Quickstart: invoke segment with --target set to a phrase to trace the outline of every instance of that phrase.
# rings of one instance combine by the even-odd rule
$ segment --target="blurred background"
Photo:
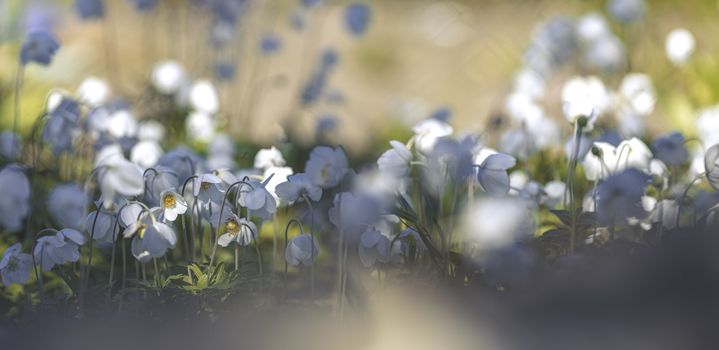
[[[295,30],[298,0],[268,0],[256,3],[254,10],[237,22],[237,36],[220,49],[213,49],[211,17],[185,0],[164,0],[147,13],[137,12],[129,1],[106,1],[105,21],[81,21],[72,8],[72,0],[0,0],[0,97],[4,126],[9,124],[17,62],[18,42],[32,27],[52,27],[63,47],[49,67],[30,66],[26,72],[22,98],[23,124],[27,128],[44,109],[44,100],[52,87],[73,91],[89,75],[110,81],[114,95],[133,101],[146,89],[152,66],[161,60],[178,60],[194,78],[213,79],[222,97],[221,112],[229,131],[248,141],[264,144],[276,141],[284,134],[280,125],[291,125],[305,135],[311,135],[319,119],[328,115],[340,121],[335,137],[353,152],[372,151],[369,140],[403,137],[409,127],[442,106],[452,109],[452,122],[458,130],[482,131],[491,116],[500,115],[525,51],[538,25],[557,16],[577,17],[593,11],[607,15],[607,2],[599,0],[526,1],[516,0],[472,0],[466,1],[394,0],[368,1],[373,7],[372,25],[364,38],[354,41],[342,28],[342,10],[347,1],[327,0],[324,5],[303,14],[304,30]],[[716,0],[654,1],[650,2],[643,20],[625,26],[612,22],[613,30],[626,44],[630,63],[616,75],[616,82],[628,71],[648,73],[655,81],[659,107],[652,117],[657,123],[670,123],[691,134],[696,110],[719,101],[719,48],[717,19],[719,4]],[[340,64],[329,82],[332,99],[308,108],[298,108],[298,91],[311,74],[322,50],[331,47],[339,53]],[[664,39],[676,27],[688,28],[697,38],[697,48],[692,65],[674,69],[664,55]],[[578,72],[573,67],[557,73],[548,86],[546,101],[548,113],[561,119],[559,92],[564,81]],[[268,58],[257,54],[260,38],[267,33],[276,34],[282,42],[279,53]],[[218,63],[234,62],[233,79],[217,78]]]

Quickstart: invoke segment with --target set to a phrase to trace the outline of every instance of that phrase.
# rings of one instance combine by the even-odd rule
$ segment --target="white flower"
[[[648,172],[650,171],[650,162],[652,158],[652,154],[648,147],[642,141],[637,138],[632,138],[623,141],[616,147],[604,142],[598,142],[594,144],[592,151],[588,153],[582,163],[587,180],[594,181],[603,179],[612,174],[617,173],[629,168],[636,168]]]
[[[188,206],[186,200],[179,194],[173,190],[162,191],[160,204],[163,211],[163,216],[165,220],[171,221],[175,221],[178,215],[184,214],[187,210]]]
[[[276,194],[276,190],[277,186],[283,183],[288,181],[288,177],[293,174],[293,169],[289,167],[270,167],[264,171],[263,178],[270,180],[266,183],[265,187],[269,193],[273,196],[278,206],[280,202],[280,197]]]
[[[152,167],[157,164],[164,152],[157,141],[138,141],[133,147],[130,154],[130,160],[141,168],[146,169]]]
[[[534,232],[534,226],[524,201],[509,197],[495,198],[478,199],[465,214],[464,223],[464,231],[470,241],[474,243],[479,251],[484,252],[502,248],[522,239],[531,237]]]
[[[216,90],[212,83],[206,80],[202,80],[193,84],[190,91],[190,102],[194,109],[197,111],[212,115],[218,112],[219,108],[219,98]]]
[[[3,285],[8,286],[15,283],[20,284],[25,284],[28,280],[30,271],[33,267],[32,255],[21,252],[21,243],[15,243],[6,250],[0,263],[0,273]]]
[[[320,200],[322,195],[322,188],[313,183],[305,173],[299,173],[294,175],[288,176],[288,181],[277,185],[275,191],[278,197],[290,203],[301,200],[306,196],[311,200],[316,202]]]
[[[427,155],[431,153],[438,139],[451,135],[454,131],[452,127],[447,123],[433,118],[430,118],[420,122],[414,126],[413,131],[415,134],[414,139],[414,143],[420,153]]]
[[[297,266],[301,265],[306,266],[311,266],[314,262],[319,254],[320,247],[317,239],[309,235],[304,234],[294,237],[288,244],[285,251],[285,261],[291,266]]]
[[[342,147],[332,148],[325,146],[318,146],[310,153],[310,157],[305,166],[305,171],[313,183],[323,188],[328,188],[336,186],[341,182],[348,170],[348,161]]]
[[[211,141],[215,135],[215,123],[211,115],[200,111],[195,111],[190,114],[186,120],[186,129],[190,140],[205,142]]]
[[[77,91],[78,99],[84,103],[92,107],[96,107],[105,103],[110,95],[110,87],[105,81],[95,77],[88,77],[82,82]]]
[[[172,61],[164,61],[156,64],[153,69],[151,78],[153,86],[160,92],[166,94],[173,94],[179,91],[186,82],[186,74],[182,66],[178,62]]]
[[[391,256],[391,240],[374,227],[371,227],[361,234],[358,249],[359,256],[361,261],[365,267],[371,267],[378,261],[381,263],[389,263]]]
[[[164,256],[167,250],[175,246],[177,239],[175,232],[172,227],[155,219],[153,214],[145,212],[142,216],[140,220],[135,222],[125,229],[123,234],[126,239],[134,236],[131,246],[131,250],[134,257],[140,262],[145,263],[154,258],[158,258]]]
[[[399,177],[405,177],[409,175],[410,169],[410,163],[413,157],[411,151],[402,143],[394,140],[389,142],[392,148],[381,155],[377,161],[378,167],[380,171]]]
[[[587,117],[589,123],[584,130],[591,130],[594,121],[602,112],[607,107],[609,100],[609,96],[604,85],[600,79],[593,76],[585,78],[579,77],[575,77],[566,82],[562,90],[562,96],[563,110],[565,117],[570,123],[574,124],[579,117]]]
[[[268,182],[273,178],[271,176],[262,182],[252,179],[248,181],[252,188],[243,184],[240,189],[238,200],[239,205],[248,209],[252,215],[265,219],[269,219],[277,210],[277,205],[273,196],[265,187]]]
[[[106,208],[111,204],[115,197],[116,193],[129,197],[142,195],[144,191],[144,181],[142,172],[138,166],[125,159],[118,145],[111,145],[98,152],[96,164],[98,171],[97,175],[100,183],[100,189],[104,198],[104,204]]]
[[[117,236],[118,232],[115,232],[116,228],[115,227],[116,219],[114,215],[106,210],[101,209],[98,211],[94,211],[88,214],[86,218],[84,227],[89,236],[93,238],[100,245],[108,246],[112,244]]]
[[[78,231],[73,229],[64,229],[51,236],[44,236],[37,239],[34,251],[35,262],[42,267],[43,272],[48,272],[56,265],[61,265],[70,262],[76,262],[80,259],[79,246],[83,245],[86,241],[84,236]]]
[[[620,93],[624,100],[634,113],[644,116],[651,114],[653,112],[656,100],[654,88],[650,77],[646,74],[634,73],[626,75],[623,79],[620,86]]]
[[[143,120],[139,125],[137,134],[139,141],[154,141],[159,143],[163,141],[165,137],[166,133],[166,129],[164,125],[159,122],[155,120]]]
[[[695,39],[691,32],[682,28],[678,28],[669,33],[666,39],[665,48],[668,59],[676,65],[681,65],[685,63],[695,50]]]
[[[707,148],[719,143],[719,105],[715,105],[700,111],[696,121],[696,130],[702,142]]]
[[[258,231],[256,225],[251,221],[237,217],[236,215],[232,214],[231,217],[226,220],[225,225],[226,232],[218,238],[218,246],[226,247],[233,242],[240,246],[247,246],[249,245],[258,238]]]
[[[544,186],[544,195],[542,199],[543,202],[547,207],[552,208],[556,207],[564,198],[566,191],[566,183],[559,181],[551,181]]]
[[[271,167],[280,167],[285,165],[286,163],[281,153],[276,147],[272,146],[272,147],[266,149],[262,149],[258,151],[255,157],[254,162],[254,167],[263,171]]]
[[[612,35],[609,25],[605,17],[596,12],[592,12],[580,18],[576,27],[577,37],[582,41],[586,43],[590,43],[598,40],[606,36]]]
[[[0,197],[0,224],[10,231],[16,231],[22,228],[23,221],[27,216],[30,209],[29,202],[31,190],[29,180],[19,165],[11,164],[0,170],[0,193],[3,193]]]
[[[221,190],[220,185],[222,181],[217,175],[207,173],[209,174],[202,174],[193,179],[193,195],[203,202],[206,203],[210,202],[215,203],[222,203],[225,195],[223,191]]]
[[[126,110],[120,110],[115,112],[110,115],[108,123],[107,128],[108,133],[117,139],[125,137],[135,137],[137,130],[137,122],[135,118],[132,113]]]

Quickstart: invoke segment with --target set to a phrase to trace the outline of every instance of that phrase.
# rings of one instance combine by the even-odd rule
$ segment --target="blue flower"
[[[644,217],[646,213],[642,205],[641,200],[646,187],[651,179],[649,175],[637,169],[631,168],[620,173],[607,177],[597,188],[596,201],[597,209],[596,207],[598,221],[604,225],[614,225],[620,223],[630,218],[640,218]]]
[[[322,3],[322,0],[300,0],[300,5],[304,8],[308,8],[306,9],[312,8],[318,6]]]
[[[640,20],[645,16],[646,10],[646,4],[644,0],[611,0],[606,7],[608,11],[618,22],[626,24]]]
[[[348,170],[348,161],[346,155],[341,147],[333,148],[325,146],[318,146],[310,153],[310,157],[305,166],[305,171],[314,184],[323,188],[329,188],[338,185],[344,177]]]
[[[661,136],[655,139],[652,144],[652,149],[656,158],[660,159],[662,161],[667,165],[679,165],[684,163],[688,160],[689,154],[684,144],[685,138],[680,132],[673,132],[672,133]]]
[[[104,1],[102,0],[76,0],[74,7],[76,11],[81,18],[86,20],[91,19],[96,19],[104,17],[105,10]]]
[[[80,113],[79,104],[75,101],[69,98],[63,98],[59,105],[49,113],[49,118],[44,127],[42,134],[43,141],[49,143],[52,147],[54,154],[71,151],[74,140],[80,129]]]
[[[220,62],[215,65],[215,75],[219,81],[233,81],[235,74],[235,65],[230,62]]]
[[[157,0],[129,0],[130,3],[134,6],[137,11],[143,12],[147,12],[155,8],[159,1]]]
[[[260,48],[262,53],[266,55],[270,55],[279,51],[282,45],[281,39],[276,34],[272,33],[265,33],[262,37],[260,41]]]
[[[367,5],[362,3],[354,3],[346,6],[344,17],[345,25],[348,30],[353,36],[358,37],[362,36],[366,32],[372,16],[371,8]]]
[[[17,231],[23,227],[23,222],[30,210],[30,203],[29,203],[31,191],[30,182],[23,170],[19,165],[11,164],[0,170],[0,193],[3,193],[0,197],[0,225],[9,231]]]
[[[323,193],[322,188],[314,184],[306,174],[302,173],[288,176],[288,181],[280,184],[276,187],[275,192],[279,198],[291,203],[300,200],[302,200],[306,197],[313,201],[318,202],[321,198]]]
[[[54,55],[60,47],[59,43],[53,34],[45,31],[37,31],[29,34],[22,46],[20,52],[20,60],[22,65],[26,65],[29,63],[34,62],[44,66],[46,66],[50,64]]]
[[[445,123],[449,123],[453,113],[451,108],[447,107],[440,107],[435,110],[431,113],[430,118],[438,120]]]

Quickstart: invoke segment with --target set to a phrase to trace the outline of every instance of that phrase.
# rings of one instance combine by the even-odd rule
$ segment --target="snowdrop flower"
[[[454,131],[452,127],[447,123],[433,118],[429,118],[421,122],[414,126],[413,131],[415,134],[414,139],[414,143],[420,153],[427,155],[430,154],[436,143],[440,138],[451,135]]]
[[[512,244],[519,240],[531,237],[534,231],[534,226],[530,214],[524,201],[508,197],[497,198],[493,197],[479,200],[468,208],[470,208],[465,214],[463,227],[467,239],[476,244],[477,249],[483,253],[492,251]]]
[[[650,162],[652,154],[648,147],[640,140],[636,138],[623,141],[616,147],[603,142],[596,142],[593,147],[591,152],[587,154],[582,164],[587,180],[594,181],[602,179],[611,174],[620,172],[625,169],[630,168],[637,168],[645,171],[649,171]]]
[[[620,87],[621,96],[625,99],[632,112],[642,116],[647,116],[653,112],[656,100],[655,92],[650,78],[647,74],[632,73],[626,75],[622,80]]]
[[[239,205],[248,209],[253,215],[266,220],[272,217],[277,209],[277,204],[274,197],[265,187],[271,180],[272,176],[271,176],[262,182],[252,179],[248,181],[252,188],[247,188],[247,186],[242,186],[239,193],[238,200]]]
[[[119,232],[115,232],[115,224],[117,219],[114,214],[106,210],[101,207],[100,209],[90,213],[86,216],[84,227],[89,237],[92,237],[100,246],[110,246],[118,236]]]
[[[193,195],[201,201],[205,203],[222,203],[225,195],[219,185],[223,182],[217,175],[206,173],[208,174],[201,174],[193,180]]]
[[[143,120],[139,125],[137,129],[137,136],[140,141],[154,141],[158,143],[162,142],[165,138],[166,133],[166,129],[163,124],[155,120]]]
[[[138,165],[142,169],[146,169],[151,167],[157,164],[163,153],[161,146],[155,141],[140,141],[134,145],[131,151],[130,156],[130,160],[134,163]]]
[[[81,187],[75,184],[67,183],[69,184],[59,184],[52,189],[47,200],[47,205],[48,211],[53,220],[59,227],[72,228],[80,231],[85,229],[85,217],[88,201],[87,195]]]
[[[371,8],[367,4],[361,3],[354,3],[349,5],[345,8],[344,19],[345,25],[347,29],[353,36],[358,37],[362,36],[367,30],[372,15]]]
[[[50,64],[54,55],[60,47],[59,43],[53,34],[45,31],[37,31],[29,34],[23,43],[20,52],[20,61],[23,66],[33,62],[45,66]]]
[[[103,18],[105,10],[104,0],[75,0],[74,7],[76,11],[80,17],[85,20]]]
[[[608,177],[598,185],[596,195],[596,206],[597,218],[600,224],[609,226],[617,224],[630,218],[643,218],[646,213],[643,208],[641,202],[646,187],[651,179],[651,177],[640,170],[634,169],[628,169]]]
[[[608,11],[618,22],[626,24],[637,21],[643,18],[646,12],[646,4],[644,0],[611,0],[607,6]]]
[[[35,262],[41,266],[43,272],[48,272],[56,265],[61,265],[70,262],[76,262],[80,259],[79,246],[85,244],[86,240],[84,236],[79,231],[72,229],[64,229],[51,236],[45,236],[38,238],[33,254],[34,254]]]
[[[508,155],[499,153],[495,153],[488,156],[478,167],[478,180],[483,190],[491,195],[504,195],[508,193],[510,181],[507,170],[515,166],[516,164],[516,159]]]
[[[577,24],[576,30],[577,36],[580,40],[586,43],[594,42],[604,37],[612,35],[611,30],[604,16],[595,12],[593,12],[580,18]]]
[[[177,93],[187,81],[186,74],[182,65],[175,61],[163,61],[156,64],[153,69],[151,77],[151,81],[154,87],[161,93],[169,95]]]
[[[381,155],[377,161],[378,167],[380,171],[388,173],[398,177],[407,177],[410,172],[410,164],[413,158],[411,151],[402,143],[394,140],[389,142],[392,148]]]
[[[22,248],[20,243],[15,243],[6,250],[0,263],[0,273],[3,285],[8,286],[12,284],[23,284],[27,282],[29,278],[29,272],[34,267],[31,254],[21,253]]]
[[[177,241],[176,233],[172,227],[155,219],[152,213],[145,212],[139,221],[135,222],[125,229],[123,234],[126,239],[134,236],[131,245],[131,250],[134,257],[139,261],[143,263],[149,262],[151,259],[161,257],[165,255],[167,250],[174,247]]]
[[[602,112],[608,103],[608,95],[604,85],[599,78],[591,76],[586,78],[579,77],[575,77],[566,82],[562,90],[562,97],[563,109],[565,117],[570,123],[575,124],[580,117],[588,118],[588,124],[583,129],[587,131],[593,128],[594,121]]]
[[[89,106],[96,107],[105,103],[110,95],[110,87],[105,81],[95,77],[88,77],[82,82],[77,91],[78,99]]]
[[[23,221],[28,215],[30,208],[29,202],[31,191],[30,182],[21,167],[15,164],[11,164],[4,167],[0,172],[0,193],[3,193],[0,197],[0,224],[6,229],[13,232],[22,228]]]
[[[177,173],[172,169],[162,166],[158,166],[152,169],[156,171],[147,171],[145,177],[146,189],[144,199],[145,202],[154,206],[161,206],[161,194],[166,191],[174,189],[185,184],[180,182]]]
[[[301,201],[306,197],[315,202],[320,201],[322,194],[322,188],[314,184],[306,174],[302,173],[288,176],[287,181],[278,185],[275,190],[276,195],[281,199],[291,203],[297,201]]]
[[[289,266],[312,266],[319,254],[320,248],[318,240],[310,235],[302,234],[293,238],[288,244],[285,251],[285,260]]]
[[[691,32],[682,28],[678,28],[669,33],[666,39],[665,48],[668,59],[675,65],[683,65],[689,58],[695,50],[695,39]]]
[[[358,247],[359,256],[361,261],[365,267],[372,267],[376,262],[387,263],[390,261],[391,245],[391,240],[374,227],[370,227],[366,231],[362,233]]]
[[[343,149],[340,147],[333,148],[325,146],[318,146],[313,149],[305,166],[305,172],[314,184],[323,188],[330,188],[336,186],[341,182],[348,170],[348,161]]]
[[[288,181],[288,177],[293,174],[293,169],[289,167],[272,167],[264,171],[263,178],[267,180],[265,187],[275,200],[277,205],[281,204],[280,203],[280,197],[276,194],[276,190],[277,186]]]
[[[258,239],[258,230],[255,224],[251,221],[237,217],[237,216],[233,214],[230,218],[225,221],[225,233],[218,238],[218,246],[226,247],[233,242],[240,246],[247,246]]]
[[[0,132],[0,155],[7,160],[13,159],[17,158],[20,154],[21,147],[20,142],[20,137],[9,130],[4,131]]]
[[[667,165],[680,165],[686,162],[689,158],[689,154],[684,144],[685,140],[684,136],[678,132],[672,132],[672,133],[661,136],[655,139],[652,144],[652,148],[656,157]]]
[[[207,115],[212,115],[218,112],[219,108],[219,98],[216,90],[212,83],[205,80],[201,80],[192,85],[190,92],[190,100],[191,104],[196,111],[201,112]]]
[[[719,143],[719,105],[717,105],[704,109],[700,111],[696,121],[696,130],[703,144],[709,146],[714,145]]]
[[[178,216],[184,214],[187,210],[188,206],[186,201],[181,195],[177,193],[173,190],[168,190],[161,193],[161,207],[163,211],[163,218],[171,222],[175,221]]]
[[[280,151],[276,147],[272,146],[269,148],[259,150],[255,156],[254,162],[254,166],[256,169],[265,170],[272,167],[283,167],[286,163],[284,158]]]
[[[185,146],[179,146],[164,154],[159,160],[158,165],[172,169],[177,175],[179,184],[183,184],[189,178],[199,172],[202,167],[202,158]]]
[[[96,163],[97,174],[100,184],[100,189],[105,199],[104,206],[106,207],[112,203],[116,194],[118,194],[129,197],[142,195],[144,191],[144,181],[142,172],[138,166],[125,159],[118,144],[104,147],[98,155],[98,159]]]
[[[215,122],[211,115],[200,111],[195,111],[190,114],[186,120],[186,124],[185,127],[188,133],[188,137],[193,141],[208,142],[212,140],[215,136]]]

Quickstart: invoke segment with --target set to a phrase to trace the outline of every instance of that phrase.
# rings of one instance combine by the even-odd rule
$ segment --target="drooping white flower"
[[[302,173],[288,176],[288,180],[285,182],[277,185],[275,192],[278,197],[290,203],[301,200],[306,196],[311,200],[316,202],[320,200],[322,195],[322,188],[313,183],[306,174]]]
[[[590,43],[612,34],[608,23],[605,17],[598,13],[593,12],[579,18],[576,29],[578,39],[585,43]]]
[[[609,96],[604,85],[600,79],[593,76],[584,78],[582,77],[575,77],[566,82],[562,90],[562,100],[564,116],[572,124],[576,123],[577,119],[581,117],[588,117],[588,123],[584,130],[591,130],[595,119],[604,111],[609,102]]]
[[[310,157],[305,166],[305,172],[315,184],[323,188],[328,188],[336,186],[341,182],[348,170],[348,161],[346,155],[341,147],[332,148],[325,146],[318,146],[310,153]]]
[[[108,133],[118,140],[124,137],[134,137],[137,132],[137,120],[131,112],[123,109],[124,110],[119,110],[113,113],[109,116],[108,124],[106,129]]]
[[[28,215],[30,208],[29,202],[31,191],[30,182],[21,167],[14,164],[9,164],[0,171],[0,193],[3,193],[0,197],[0,224],[6,229],[10,231],[16,231],[22,228],[23,221]]]
[[[285,252],[285,261],[291,266],[311,266],[319,255],[320,249],[319,243],[316,238],[310,235],[303,234],[295,237],[288,243]]]
[[[592,151],[588,153],[582,163],[587,180],[594,181],[603,179],[612,174],[617,173],[629,168],[636,168],[648,172],[650,171],[650,162],[652,158],[652,154],[648,147],[642,141],[637,138],[632,138],[623,141],[616,147],[604,142],[596,142],[593,147]]]
[[[271,218],[277,210],[277,204],[272,194],[265,187],[268,182],[271,181],[272,176],[269,177],[262,182],[252,179],[248,181],[251,187],[244,185],[241,187],[238,198],[238,203],[239,205],[248,209],[252,215],[265,219]]]
[[[265,186],[267,190],[274,198],[279,207],[280,201],[280,197],[276,194],[276,190],[277,186],[283,183],[288,181],[288,177],[293,174],[292,168],[288,167],[270,167],[264,171],[263,178],[268,180]]]
[[[258,231],[256,225],[251,221],[236,216],[233,213],[225,222],[225,233],[218,238],[218,246],[226,247],[233,242],[240,246],[247,246],[258,239]]]
[[[402,143],[394,140],[389,142],[392,148],[381,155],[377,161],[379,170],[398,177],[405,177],[409,175],[410,167],[410,163],[413,157],[411,151]]]
[[[77,92],[78,99],[82,102],[92,107],[100,106],[106,102],[110,95],[110,87],[105,81],[96,77],[88,77],[79,85]]]
[[[207,142],[211,141],[215,135],[215,122],[213,117],[207,113],[199,111],[195,111],[190,114],[186,120],[185,127],[187,131],[189,139],[194,141]]]
[[[216,90],[213,84],[205,79],[194,83],[191,88],[190,93],[190,103],[196,111],[201,112],[208,115],[212,115],[218,112],[219,108],[219,98]]]
[[[8,286],[12,284],[25,284],[28,280],[30,271],[33,267],[32,255],[21,252],[22,247],[20,243],[15,243],[6,250],[0,263],[0,273],[3,285]]]
[[[160,92],[166,94],[173,94],[179,91],[183,85],[187,84],[187,78],[183,67],[178,62],[172,61],[162,61],[155,65],[152,72],[151,79],[153,86]]]
[[[254,163],[254,167],[263,171],[271,167],[283,167],[286,163],[284,158],[281,153],[276,147],[272,146],[272,147],[264,149],[259,150],[255,156]]]
[[[626,75],[622,80],[620,87],[621,96],[632,112],[643,116],[647,116],[653,112],[656,101],[655,91],[650,77],[646,74],[634,73]]]
[[[48,211],[53,220],[59,227],[72,228],[80,231],[84,229],[85,216],[88,202],[88,197],[82,188],[75,184],[68,183],[58,185],[53,188],[48,196],[47,203]]]
[[[414,143],[420,153],[427,155],[431,153],[438,139],[451,135],[454,131],[452,127],[446,122],[434,118],[430,118],[420,122],[412,128],[415,134],[414,139]]]
[[[163,210],[163,219],[170,221],[175,221],[178,216],[184,214],[187,210],[188,206],[186,200],[179,194],[174,191],[174,189],[173,189],[162,192],[161,197],[160,205]]]
[[[676,65],[683,65],[689,58],[695,50],[695,39],[691,32],[683,28],[678,28],[669,33],[666,39],[665,47],[666,55],[671,62]]]
[[[138,166],[124,158],[122,151],[119,145],[110,145],[102,149],[96,157],[97,176],[100,183],[100,188],[104,198],[104,203],[105,207],[111,204],[116,194],[120,194],[129,197],[142,195],[144,191],[144,181],[142,172]]]
[[[86,218],[84,227],[89,237],[92,237],[99,245],[106,246],[110,246],[119,235],[118,228],[115,227],[116,219],[114,214],[101,208],[88,214]]]
[[[218,176],[208,173],[206,174],[202,174],[196,177],[193,181],[193,195],[206,204],[210,202],[217,204],[222,202],[225,196],[224,191],[219,187],[222,181]]]
[[[164,152],[158,142],[153,140],[154,141],[141,141],[135,144],[132,149],[130,155],[130,160],[142,169],[146,169],[152,167],[157,164]]]
[[[139,261],[143,263],[149,262],[152,258],[159,258],[165,255],[168,249],[173,248],[177,241],[176,233],[172,227],[162,222],[156,220],[152,213],[145,212],[141,218],[126,228],[123,234],[125,238],[133,237],[131,248],[133,256]]]
[[[42,267],[42,271],[47,272],[51,270],[55,265],[61,265],[70,262],[76,262],[80,259],[79,246],[85,244],[86,240],[84,236],[79,231],[72,229],[64,229],[51,236],[44,236],[37,239],[34,251],[35,262]]]

